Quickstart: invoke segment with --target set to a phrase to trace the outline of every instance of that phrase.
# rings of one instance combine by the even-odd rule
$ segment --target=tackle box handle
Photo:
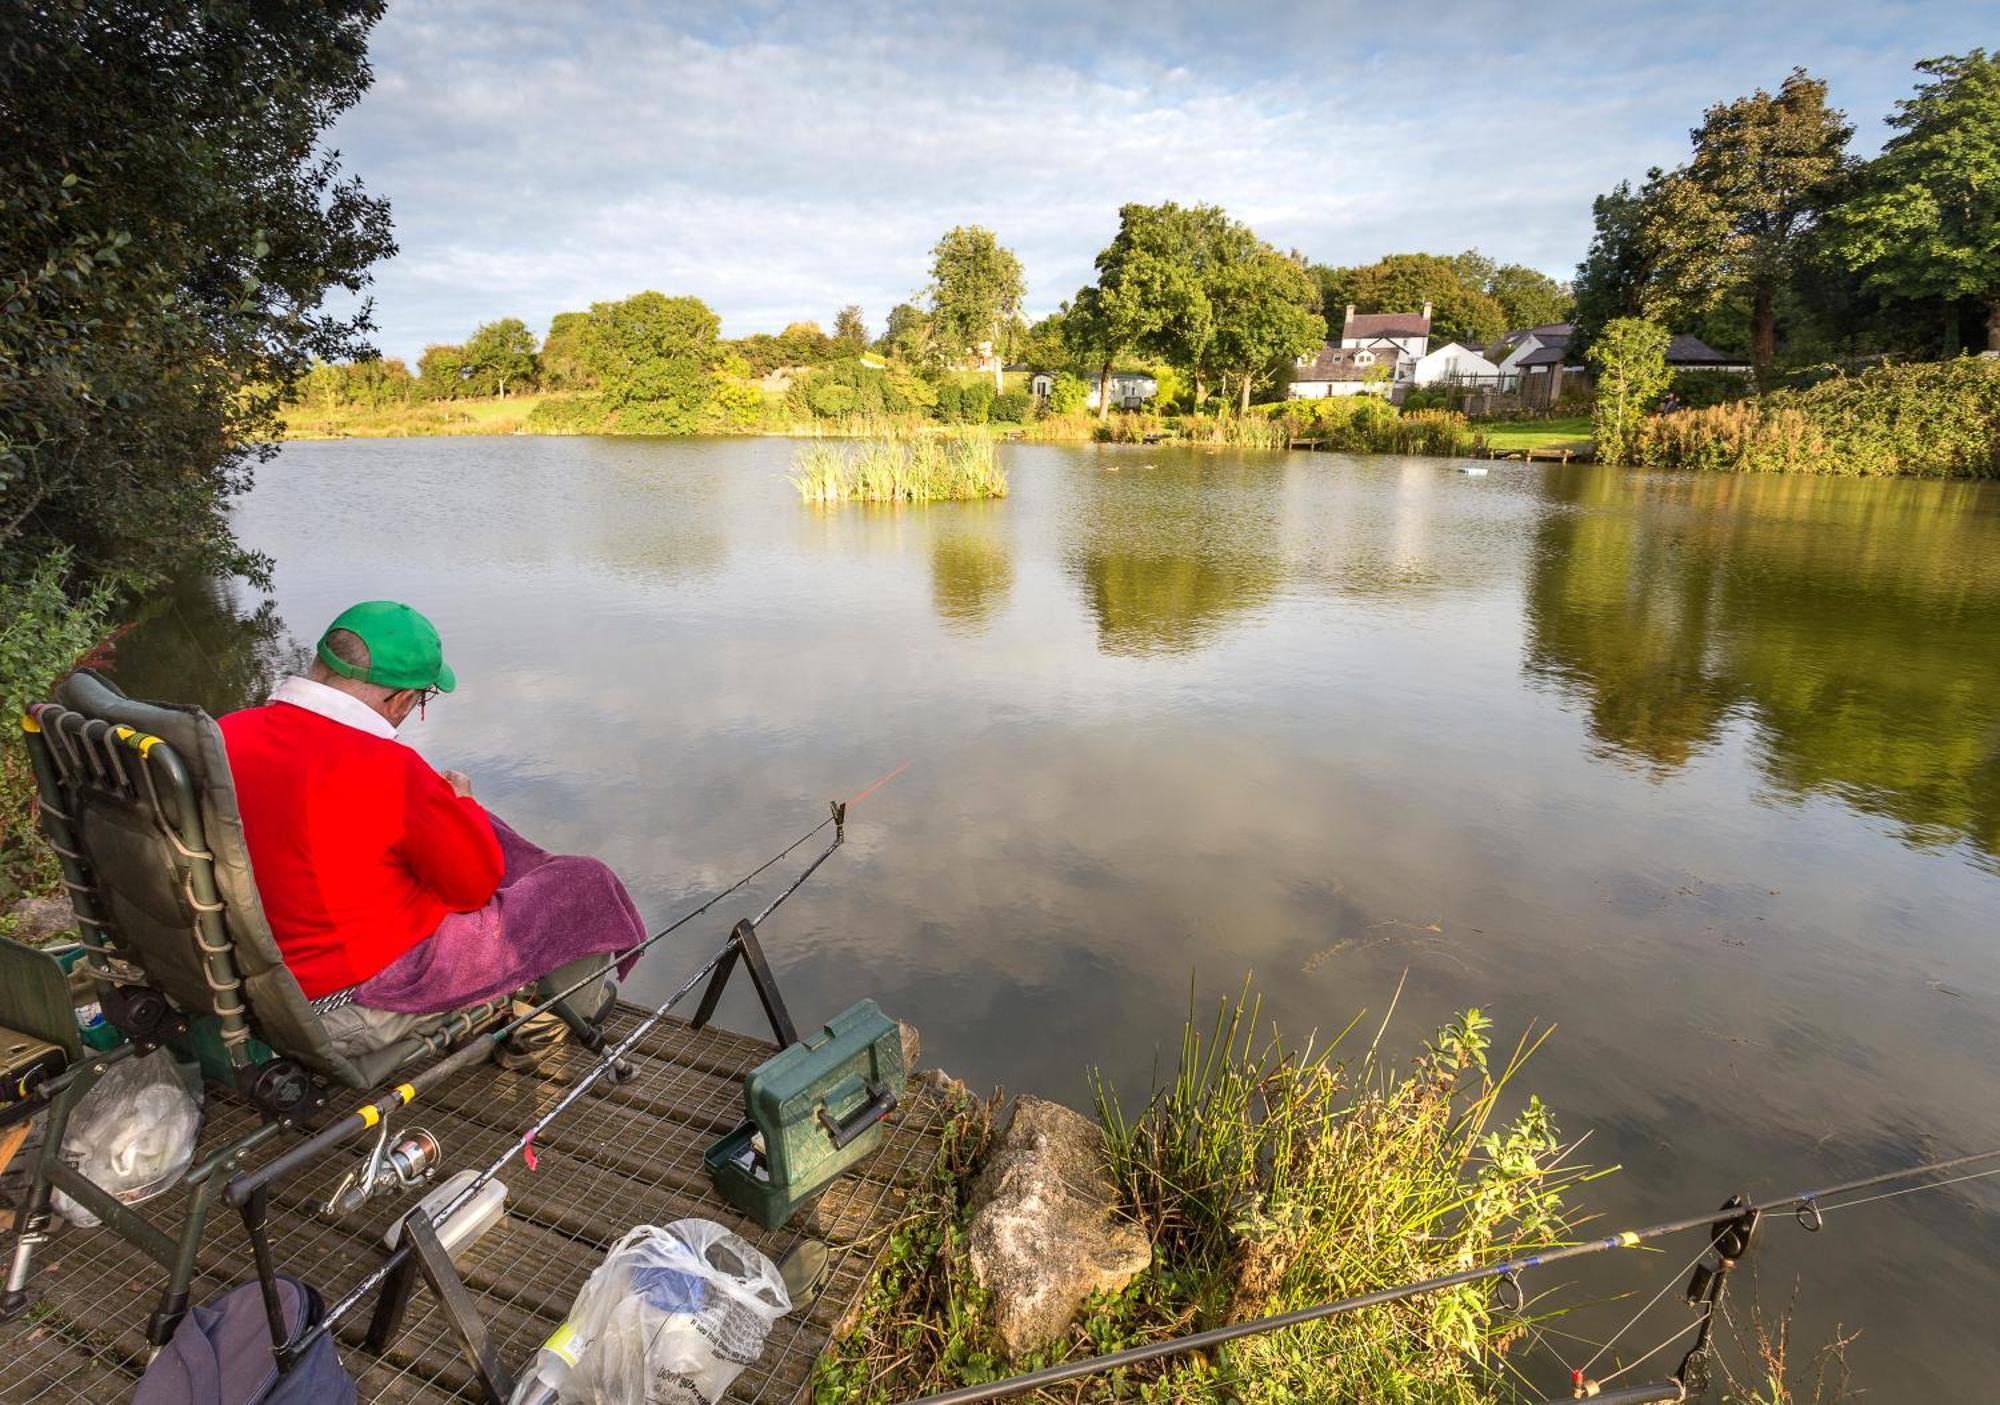
[[[832,1118],[824,1104],[817,1109],[816,1116],[836,1150],[844,1149],[871,1126],[885,1116],[899,1104],[897,1094],[886,1085],[869,1081],[863,1085],[870,1095],[867,1102],[843,1119]]]

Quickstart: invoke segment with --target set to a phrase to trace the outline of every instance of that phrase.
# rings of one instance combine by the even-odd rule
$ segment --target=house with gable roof
[[[1358,314],[1351,303],[1346,309],[1339,345],[1328,341],[1313,357],[1300,357],[1295,364],[1288,393],[1290,398],[1303,399],[1371,393],[1395,396],[1413,383],[1417,365],[1429,352],[1432,304],[1426,301],[1419,313]]]

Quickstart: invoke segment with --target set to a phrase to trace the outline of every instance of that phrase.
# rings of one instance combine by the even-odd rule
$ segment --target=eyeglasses
[[[428,702],[436,698],[442,693],[442,689],[433,685],[419,690],[418,695],[418,709],[420,721],[424,719],[425,711]]]

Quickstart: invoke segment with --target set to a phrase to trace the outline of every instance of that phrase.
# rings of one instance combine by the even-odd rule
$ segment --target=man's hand
[[[470,779],[464,773],[453,770],[445,770],[439,774],[458,797],[469,798],[473,795]]]

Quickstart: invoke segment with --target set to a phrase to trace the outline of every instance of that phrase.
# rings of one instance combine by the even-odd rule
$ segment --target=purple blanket
[[[646,938],[641,919],[622,883],[605,864],[592,858],[548,854],[488,812],[505,861],[503,875],[495,896],[481,909],[445,916],[432,935],[355,989],[357,1004],[411,1015],[447,1012],[513,991],[567,963],[583,957],[629,949]],[[624,978],[637,956],[620,963],[618,974]]]

